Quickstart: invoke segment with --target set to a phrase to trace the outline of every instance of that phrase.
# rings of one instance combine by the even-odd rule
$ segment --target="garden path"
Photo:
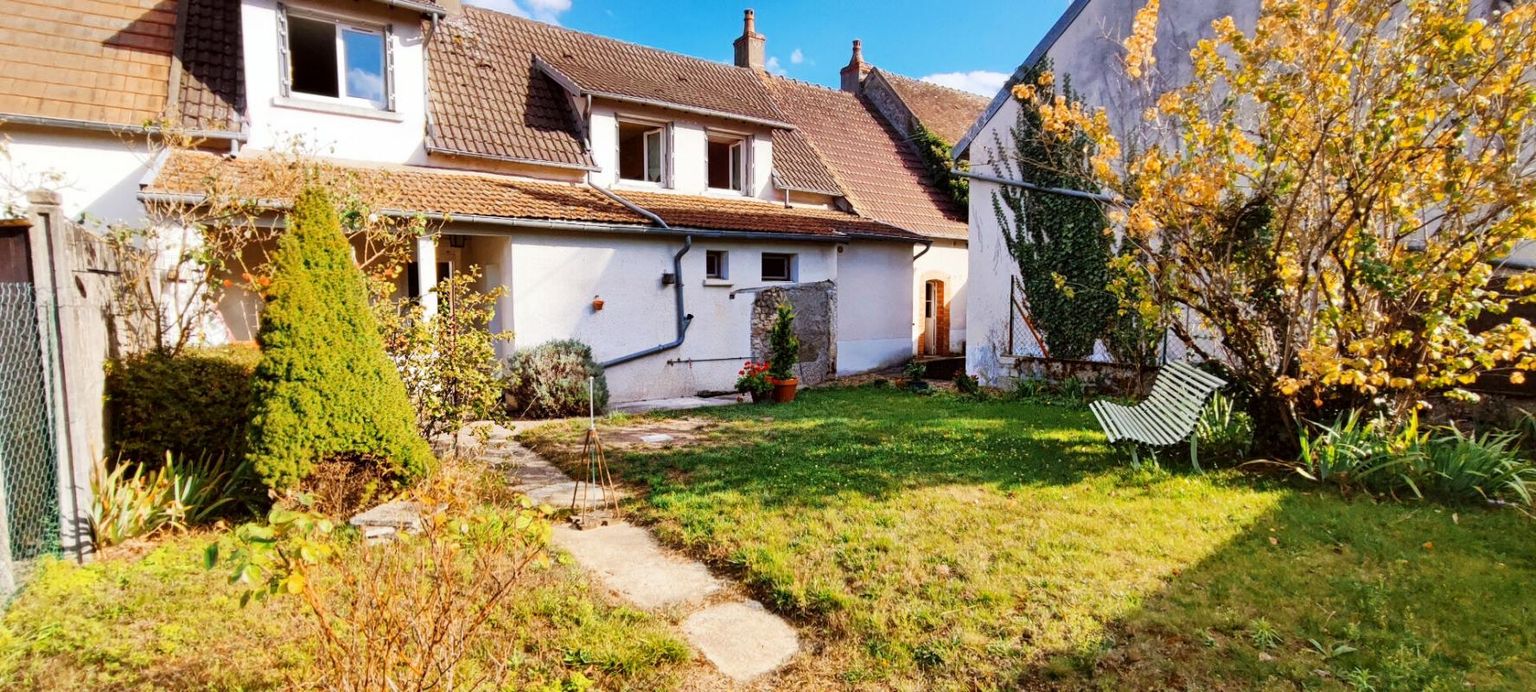
[[[674,619],[690,643],[723,674],[741,683],[771,673],[789,662],[799,650],[798,634],[789,624],[754,601],[738,596],[729,584],[712,575],[704,564],[662,548],[645,528],[622,522],[583,530],[560,524],[554,531],[553,543],[570,553],[577,564],[597,575],[607,588],[639,607]],[[545,458],[513,440],[514,431],[494,425],[479,458],[495,468],[503,468],[517,480],[517,489],[538,501],[557,507],[570,506],[575,482]]]

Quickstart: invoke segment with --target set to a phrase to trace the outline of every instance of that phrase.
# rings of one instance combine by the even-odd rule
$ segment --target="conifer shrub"
[[[601,414],[606,408],[609,396],[603,370],[594,360],[589,346],[577,340],[555,340],[527,349],[517,351],[510,360],[508,368],[507,391],[510,402],[510,411],[513,415],[530,418],[545,418],[583,416],[588,413],[588,377],[596,378],[593,398],[596,411]]]
[[[273,272],[258,338],[263,354],[252,383],[253,409],[246,451],[256,471],[271,489],[288,490],[298,487],[319,464],[340,461],[374,466],[364,472],[382,471],[393,482],[422,477],[432,465],[431,451],[416,429],[415,418],[399,373],[386,354],[377,324],[369,308],[366,280],[339,225],[335,207],[325,190],[311,186],[299,195],[273,260]]]

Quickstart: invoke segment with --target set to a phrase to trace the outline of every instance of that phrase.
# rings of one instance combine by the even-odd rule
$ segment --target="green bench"
[[[1207,399],[1228,383],[1221,379],[1183,362],[1172,362],[1160,369],[1147,399],[1130,407],[1105,401],[1094,401],[1090,407],[1111,444],[1123,442],[1139,443],[1154,447],[1164,447],[1176,444],[1187,438],[1190,442],[1190,456],[1193,467],[1199,471],[1196,440],[1193,434]],[[1139,467],[1138,447],[1132,444],[1132,464]]]

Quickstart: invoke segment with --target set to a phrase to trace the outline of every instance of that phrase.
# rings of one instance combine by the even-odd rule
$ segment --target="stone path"
[[[553,541],[616,594],[641,608],[676,620],[688,641],[723,674],[741,683],[778,670],[799,652],[798,634],[790,625],[758,603],[735,596],[727,583],[710,574],[706,566],[661,547],[646,529],[618,521],[612,525],[580,530],[564,525],[555,528]],[[558,508],[569,507],[575,482],[544,458],[513,440],[513,431],[497,426],[480,458],[516,477],[517,489],[537,500]]]

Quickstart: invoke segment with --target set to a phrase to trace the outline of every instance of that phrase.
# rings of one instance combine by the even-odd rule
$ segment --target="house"
[[[242,197],[281,201],[294,191],[273,188],[259,171],[298,146],[379,190],[390,213],[431,219],[438,233],[417,240],[415,260],[397,287],[436,310],[432,288],[441,276],[476,265],[484,285],[507,287],[492,328],[515,333],[514,349],[565,337],[584,340],[605,365],[616,402],[730,389],[742,360],[762,355],[767,316],[778,301],[789,300],[801,311],[802,379],[814,380],[901,363],[916,352],[944,353],[965,347],[965,213],[931,184],[909,137],[916,124],[954,136],[961,109],[981,110],[980,100],[866,67],[857,49],[840,91],[768,75],[765,42],[749,9],[728,66],[441,0],[128,0],[114,4],[77,1],[84,23],[65,22],[56,8],[30,1],[0,20],[0,62],[17,67],[0,82],[0,117],[10,141],[8,152],[16,190],[50,185],[62,192],[65,211],[98,223],[169,224],[144,208],[196,200],[210,178],[233,181]],[[235,290],[203,330],[207,342],[253,339],[261,301]]]
[[[1116,135],[1129,146],[1135,144],[1141,117],[1152,98],[1144,86],[1134,87],[1124,78],[1122,41],[1132,31],[1132,20],[1146,0],[1074,0],[956,144],[953,155],[970,161],[972,175],[999,177],[1006,175],[997,163],[1012,147],[1011,131],[1019,116],[1019,105],[1010,92],[1029,70],[1047,59],[1060,79],[1070,78],[1072,87],[1087,106],[1104,108]],[[1018,265],[1005,244],[1002,227],[992,205],[1001,183],[973,177],[970,188],[967,323],[970,339],[966,354],[966,371],[988,384],[1002,384],[1014,376],[1029,353],[1026,345],[1034,343],[1017,296]],[[1190,80],[1192,69],[1189,53],[1197,42],[1211,35],[1211,21],[1231,15],[1240,26],[1251,27],[1257,20],[1259,1],[1162,0],[1159,16],[1154,93],[1158,93]]]

